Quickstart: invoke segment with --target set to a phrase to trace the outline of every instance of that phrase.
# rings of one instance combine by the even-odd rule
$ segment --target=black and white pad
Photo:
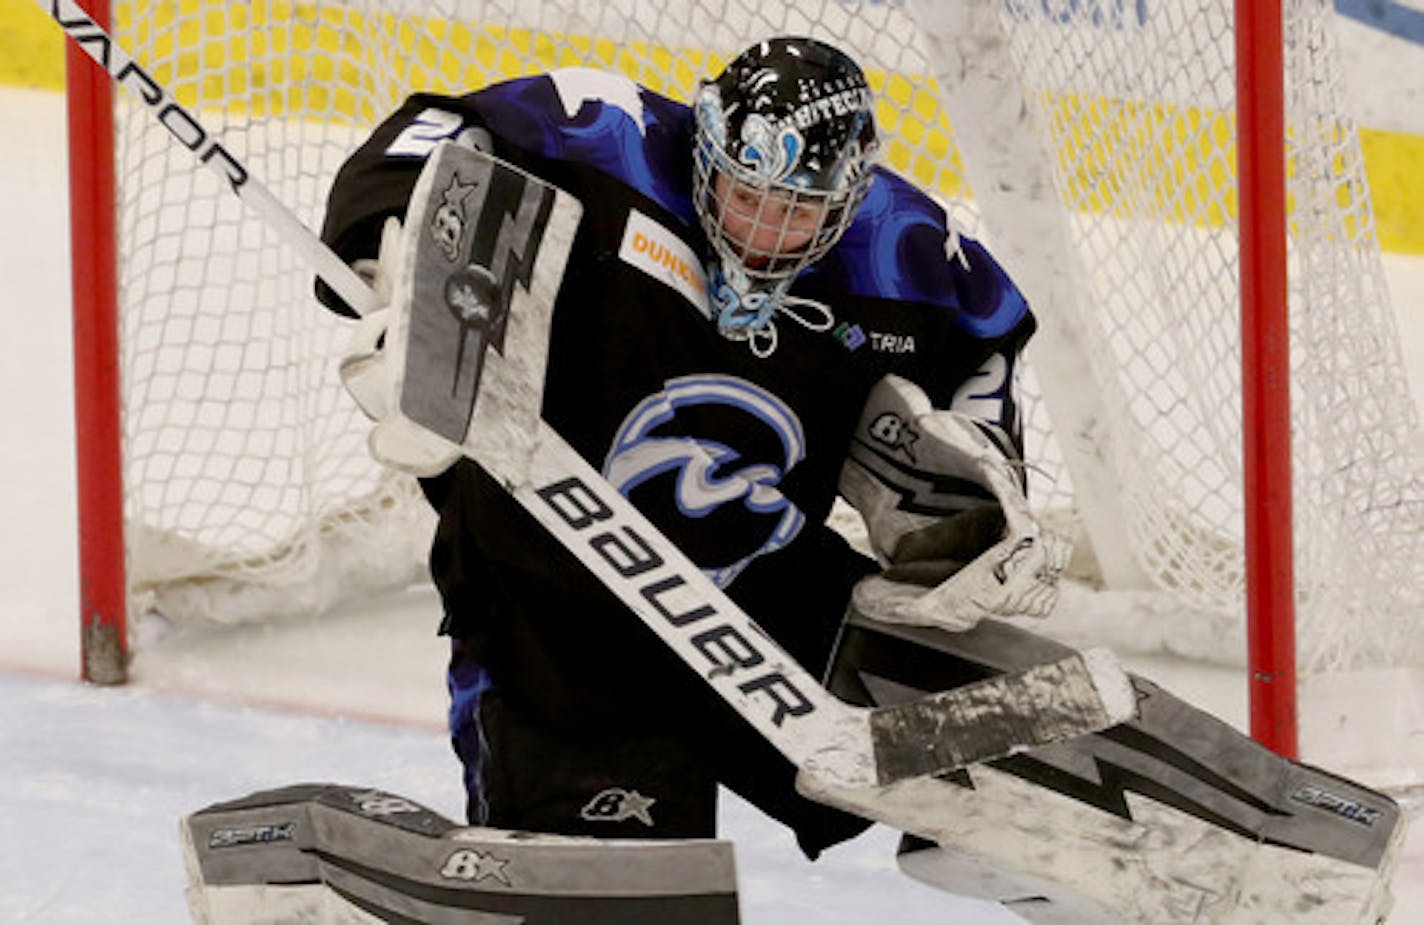
[[[553,305],[582,212],[579,201],[550,184],[486,153],[444,142],[430,156],[411,197],[403,228],[409,239],[396,274],[386,348],[396,362],[392,379],[394,413],[380,428],[381,440],[400,442],[402,430],[432,435],[479,461],[494,474],[520,477],[526,470],[538,427]]]
[[[189,876],[188,903],[194,921],[216,925],[261,922],[342,923],[393,922],[558,925],[577,922],[604,925],[734,925],[739,919],[732,846],[726,841],[610,841],[463,827],[403,797],[372,789],[325,784],[299,784],[208,807],[183,819],[181,830]]]
[[[903,844],[899,864],[911,875],[952,892],[998,900],[1034,923],[1320,923],[1375,923],[1389,910],[1388,886],[1406,825],[1394,800],[1347,779],[1276,755],[1228,725],[1134,675],[1139,717],[1111,728],[927,781],[907,781],[862,798],[880,819],[915,834]],[[890,703],[1060,657],[1071,648],[993,619],[963,634],[883,624],[853,616],[846,629],[829,686],[844,697],[876,703]],[[849,809],[855,795],[840,794]]]

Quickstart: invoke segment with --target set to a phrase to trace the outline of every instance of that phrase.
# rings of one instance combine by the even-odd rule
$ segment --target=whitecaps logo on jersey
[[[764,539],[735,562],[703,570],[718,587],[725,587],[755,558],[786,546],[800,531],[806,518],[780,491],[779,482],[805,455],[804,431],[797,417],[778,397],[740,378],[720,375],[694,375],[668,381],[667,388],[643,400],[625,419],[616,436],[604,467],[604,477],[625,497],[641,484],[661,474],[677,471],[675,500],[679,512],[687,518],[702,518],[727,505],[739,504],[754,513],[776,517]],[[768,428],[782,447],[778,460],[747,460],[737,449],[722,442],[688,436],[658,436],[659,426],[675,418],[680,409],[707,404],[719,405],[747,418],[746,427]]]

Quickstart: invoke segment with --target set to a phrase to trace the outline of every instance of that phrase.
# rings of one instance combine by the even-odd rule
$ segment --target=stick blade
[[[872,709],[870,719],[879,783],[886,784],[912,777],[942,773],[1015,754],[1028,749],[1093,733],[1132,719],[1136,714],[1136,702],[1128,677],[1109,650],[1094,649],[914,700]]]

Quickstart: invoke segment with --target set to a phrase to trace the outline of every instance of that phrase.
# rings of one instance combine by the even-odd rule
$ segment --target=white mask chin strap
[[[752,331],[747,340],[749,348],[756,357],[764,359],[773,354],[778,344],[778,335],[774,320],[768,319],[762,327]]]
[[[780,313],[792,319],[804,327],[814,332],[829,331],[834,324],[834,317],[828,305],[814,300],[785,294],[777,307]]]

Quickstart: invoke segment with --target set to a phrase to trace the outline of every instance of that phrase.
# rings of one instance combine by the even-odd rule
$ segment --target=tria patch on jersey
[[[870,332],[869,337],[872,349],[878,352],[901,354],[915,352],[916,348],[914,335],[893,333]]]
[[[669,229],[638,211],[631,209],[619,251],[620,259],[670,287],[687,299],[704,317],[711,318],[706,274],[700,262],[691,248]]]

